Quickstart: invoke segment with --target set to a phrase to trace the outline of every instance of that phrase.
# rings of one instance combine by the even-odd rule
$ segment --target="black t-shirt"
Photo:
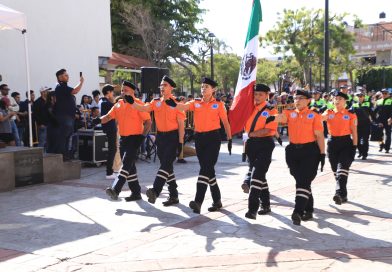
[[[61,82],[56,86],[55,90],[56,102],[54,110],[55,115],[58,116],[68,116],[73,118],[75,117],[76,105],[75,98],[72,93],[73,89],[66,84],[68,83]]]
[[[101,107],[100,111],[101,115],[102,116],[106,115],[111,109],[114,105],[113,103],[109,101],[106,97],[102,97],[104,98],[101,98]],[[105,133],[116,132],[117,130],[117,128],[115,120],[111,120],[105,124],[102,125],[102,128]]]

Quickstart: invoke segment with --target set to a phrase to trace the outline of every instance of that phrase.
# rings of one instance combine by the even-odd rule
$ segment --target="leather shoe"
[[[311,212],[305,212],[303,216],[302,215],[301,220],[305,221],[309,221],[309,220],[313,219],[313,213]]]
[[[129,197],[125,197],[125,201],[128,202],[140,200],[142,199],[140,192],[139,194],[134,194],[132,193]]]
[[[341,196],[337,194],[335,194],[333,198],[333,201],[336,203],[334,204],[341,205],[343,201]]]
[[[258,212],[259,215],[263,215],[267,214],[271,212],[271,210],[270,206],[266,206],[264,207],[262,206],[260,210]]]
[[[294,212],[293,213],[291,217],[292,221],[294,225],[300,225],[301,223],[301,217],[298,213]]]
[[[108,196],[113,200],[118,200],[118,195],[115,191],[115,190],[109,187],[105,189],[105,191]]]
[[[201,206],[200,204],[194,201],[190,201],[189,206],[193,211],[195,213],[200,214]]]
[[[347,203],[348,199],[347,197],[341,197],[342,203]]]
[[[256,218],[256,214],[252,213],[248,211],[245,215],[245,217],[251,219],[255,220]]]
[[[157,198],[157,194],[155,192],[153,188],[149,188],[148,190],[147,188],[146,194],[148,198],[148,202],[154,204]]]
[[[168,197],[166,201],[165,201],[161,203],[165,206],[169,206],[174,205],[179,203],[179,199],[175,197]]]
[[[211,212],[219,211],[222,207],[222,205],[221,201],[217,201],[219,202],[214,202],[211,207],[208,208],[208,211]]]

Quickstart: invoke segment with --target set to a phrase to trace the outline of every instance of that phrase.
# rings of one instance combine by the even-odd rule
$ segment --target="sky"
[[[243,55],[244,44],[250,16],[252,0],[201,0],[201,8],[208,10],[203,16],[204,22],[200,25],[209,29],[218,38],[224,41],[227,45],[231,47],[233,52],[239,55]],[[386,17],[385,21],[392,21],[392,7],[391,0],[329,0],[329,10],[330,16],[337,13],[341,14],[345,12],[352,14],[356,14],[365,24],[380,23],[379,13],[386,12]],[[283,14],[283,9],[298,9],[302,7],[318,9],[324,9],[325,4],[325,0],[260,0],[263,14],[263,20],[260,25],[260,35],[264,35],[268,30],[272,29],[278,17],[279,12]],[[260,48],[259,57],[274,58],[271,48]],[[352,21],[348,20],[349,25],[353,25]]]

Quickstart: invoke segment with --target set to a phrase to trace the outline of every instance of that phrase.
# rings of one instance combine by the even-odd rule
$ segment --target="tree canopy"
[[[267,32],[265,39],[266,44],[273,46],[276,54],[283,54],[285,60],[293,55],[302,71],[303,76],[301,82],[306,85],[309,81],[309,68],[311,63],[320,65],[324,58],[324,10],[317,10],[302,8],[298,10],[284,10],[282,16],[278,21],[273,29]],[[337,76],[344,72],[349,65],[350,61],[350,57],[354,52],[353,42],[355,38],[353,34],[348,31],[347,32],[345,18],[349,14],[345,13],[341,15],[334,15],[330,16],[329,24],[330,28],[330,66],[331,74]],[[356,19],[356,24],[361,23]]]

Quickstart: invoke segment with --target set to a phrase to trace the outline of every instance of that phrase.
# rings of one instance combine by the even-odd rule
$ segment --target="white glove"
[[[242,139],[244,143],[245,142],[249,139],[249,137],[248,133],[244,132],[242,135]]]

